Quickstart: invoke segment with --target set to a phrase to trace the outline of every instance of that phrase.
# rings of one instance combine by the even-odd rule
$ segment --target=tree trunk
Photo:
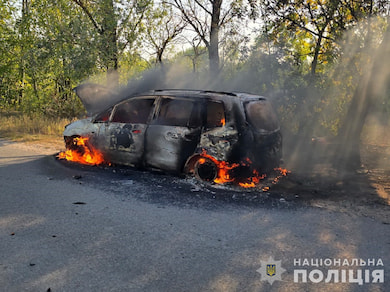
[[[118,68],[118,47],[117,43],[118,39],[117,34],[117,20],[116,18],[114,4],[112,0],[105,0],[102,5],[102,12],[104,13],[104,17],[102,23],[102,29],[101,33],[102,39],[102,52],[105,64],[107,69],[109,82],[113,82],[115,84],[119,83]]]
[[[311,67],[311,75],[312,77],[315,76],[316,72],[317,65],[318,63],[318,59],[322,43],[323,34],[321,31],[320,34],[318,37],[314,51],[313,62],[312,60]]]
[[[220,67],[219,58],[219,40],[220,18],[220,14],[221,10],[222,0],[213,0],[212,3],[213,7],[211,23],[210,34],[210,44],[208,48],[209,56],[209,66],[211,78],[214,78],[218,76]]]
[[[22,11],[21,32],[20,30],[21,38],[21,45],[20,66],[19,73],[20,85],[20,89],[16,103],[19,105],[21,104],[24,97],[25,78],[25,74],[26,66],[24,58],[25,60],[26,48],[25,50],[26,37],[28,36],[29,30],[29,4],[28,0],[23,0],[22,3]]]
[[[73,0],[84,12],[91,22],[96,29],[100,36],[99,42],[98,43],[100,60],[105,67],[107,71],[107,82],[113,84],[117,84],[119,79],[118,72],[118,64],[119,52],[118,48],[117,21],[117,17],[115,13],[114,2],[113,0],[105,0],[99,1],[99,12],[102,18],[101,26],[95,19],[88,7],[84,1],[77,0]]]

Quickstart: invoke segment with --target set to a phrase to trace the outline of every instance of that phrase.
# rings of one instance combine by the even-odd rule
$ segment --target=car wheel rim
[[[205,158],[200,158],[195,164],[194,168],[195,176],[199,179],[206,181],[214,181],[217,176],[217,167],[215,163],[209,159]]]

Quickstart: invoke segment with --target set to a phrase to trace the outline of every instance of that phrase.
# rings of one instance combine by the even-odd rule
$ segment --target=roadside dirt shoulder
[[[29,149],[34,151],[35,153],[43,155],[49,155],[57,153],[65,149],[64,144],[62,140],[58,139],[59,140],[55,139],[52,141],[40,141],[18,142],[10,142],[15,144],[15,147],[23,149]]]

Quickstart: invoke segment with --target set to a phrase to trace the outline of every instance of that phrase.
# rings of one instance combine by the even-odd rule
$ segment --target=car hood
[[[92,116],[99,113],[105,109],[113,105],[124,98],[124,96],[113,90],[98,84],[90,83],[86,83],[78,86],[74,88],[75,94],[79,97],[85,108],[88,116]]]

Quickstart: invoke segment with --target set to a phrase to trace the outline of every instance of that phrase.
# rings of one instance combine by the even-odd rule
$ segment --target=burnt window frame
[[[219,128],[223,128],[226,124],[227,120],[227,113],[225,103],[223,100],[206,99],[204,103],[204,108],[205,106],[204,113],[204,127],[206,130],[210,130]],[[213,103],[222,105],[223,112],[224,116],[224,120],[225,122],[220,125],[211,125],[211,127],[208,123],[208,117],[209,103]]]
[[[109,121],[111,123],[136,124],[143,124],[148,125],[154,115],[156,108],[156,102],[158,98],[156,96],[150,95],[146,95],[148,96],[139,96],[127,99],[119,103],[114,106],[113,107]],[[150,110],[145,122],[121,122],[115,121],[113,120],[116,113],[119,107],[124,104],[129,102],[142,100],[146,100],[149,99],[153,100],[153,102],[151,105]]]
[[[272,105],[268,100],[264,98],[259,98],[261,99],[248,100],[244,102],[243,101],[243,106],[245,114],[245,119],[248,125],[257,131],[273,132],[279,130],[280,126],[278,118],[276,113]],[[271,128],[273,129],[267,129],[263,127],[258,127],[251,118],[251,117],[248,112],[247,105],[254,102],[258,102],[257,103],[261,102],[267,106],[268,110],[272,113],[273,117],[273,122],[275,123],[274,127]]]

